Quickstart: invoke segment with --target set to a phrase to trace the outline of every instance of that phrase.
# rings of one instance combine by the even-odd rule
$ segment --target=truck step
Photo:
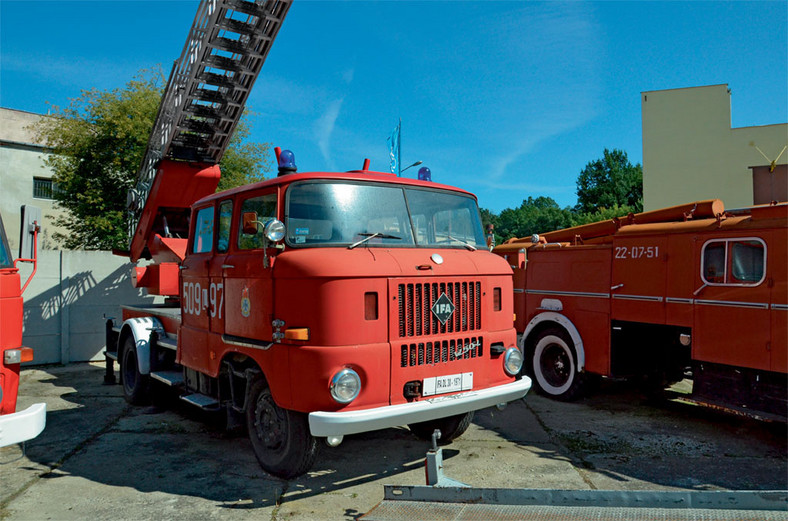
[[[176,387],[182,385],[184,381],[183,371],[157,371],[149,373],[152,378],[172,387]]]
[[[215,398],[198,393],[194,393],[192,394],[184,395],[179,398],[206,411],[213,411],[219,409],[219,402]]]
[[[156,343],[159,347],[163,347],[164,348],[173,350],[177,350],[177,336],[171,337],[161,337],[157,338]]]
[[[118,353],[116,352],[106,351],[105,349],[104,353],[105,357],[113,360],[116,361],[118,360]]]

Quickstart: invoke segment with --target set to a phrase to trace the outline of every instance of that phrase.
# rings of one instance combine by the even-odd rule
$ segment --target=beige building
[[[47,116],[11,109],[0,108],[0,209],[11,249],[15,256],[18,254],[21,205],[32,205],[41,209],[43,221],[40,247],[44,249],[54,249],[58,248],[50,236],[55,230],[53,219],[61,212],[54,207],[53,192],[56,188],[52,181],[52,173],[44,163],[48,153],[44,146],[38,141],[30,127],[40,119]]]
[[[788,173],[788,123],[751,127],[731,128],[731,94],[727,84],[699,87],[643,92],[641,96],[642,113],[644,210],[651,210],[697,200],[721,198],[727,208],[737,208],[771,200],[788,200],[786,177]]]

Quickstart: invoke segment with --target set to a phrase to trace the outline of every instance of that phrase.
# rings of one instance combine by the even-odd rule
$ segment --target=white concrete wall
[[[41,250],[39,254],[38,271],[24,294],[24,345],[33,348],[35,358],[31,365],[97,360],[102,360],[105,341],[104,315],[120,318],[120,304],[139,304],[161,302],[162,298],[145,296],[144,291],[131,287],[130,276],[132,264],[126,259],[107,252],[83,251],[63,251]],[[23,285],[32,269],[32,265],[20,263],[20,272]]]

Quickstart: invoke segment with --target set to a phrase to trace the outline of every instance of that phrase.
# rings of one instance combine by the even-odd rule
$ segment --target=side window
[[[765,276],[766,250],[765,244],[762,240],[753,238],[708,241],[704,246],[702,256],[702,277],[705,284],[728,285],[743,285],[752,286],[760,284]]]
[[[220,203],[219,208],[218,235],[217,248],[217,252],[224,253],[228,251],[232,218],[232,201],[228,200]]]
[[[257,233],[253,235],[243,233],[243,214],[247,212],[255,212],[257,215],[257,220],[264,224],[269,219],[276,218],[277,214],[277,209],[276,194],[273,193],[244,200],[241,205],[239,217],[238,231],[239,235],[238,245],[240,249],[255,249],[262,248],[264,243],[263,236],[263,225],[258,225]]]
[[[755,240],[747,240],[749,241],[732,242],[731,259],[731,274],[732,282],[737,283],[758,283],[764,278],[765,264],[765,248],[762,242]]]
[[[725,258],[726,250],[724,241],[718,241],[706,244],[704,248],[703,257],[703,276],[704,282],[709,283],[721,284],[725,282]]]
[[[198,210],[196,217],[194,241],[192,247],[192,253],[199,253],[210,252],[212,249],[214,225],[214,209],[212,206]]]

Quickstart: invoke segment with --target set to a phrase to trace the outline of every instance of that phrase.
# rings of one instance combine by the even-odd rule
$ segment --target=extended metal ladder
[[[246,100],[293,0],[202,0],[180,57],[173,66],[135,186],[129,193],[129,239],[133,238],[155,178],[159,161],[166,158],[212,165],[220,161],[243,111]]]

